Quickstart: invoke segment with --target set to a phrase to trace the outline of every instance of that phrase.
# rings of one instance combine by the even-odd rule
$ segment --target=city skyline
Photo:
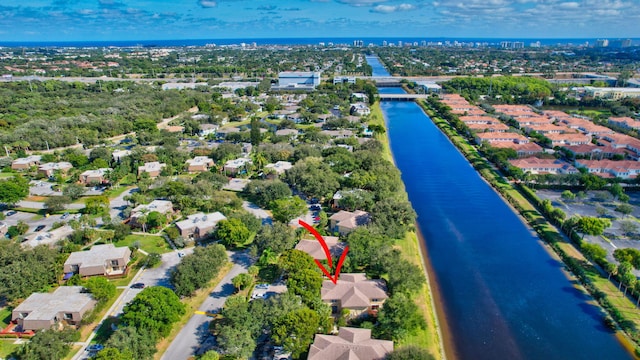
[[[185,0],[177,2],[166,0],[93,0],[78,2],[67,0],[5,0],[0,7],[0,37],[6,42],[53,41],[87,41],[272,38],[361,37],[411,37],[538,38],[640,38],[640,27],[631,25],[640,22],[640,0],[565,1],[561,0],[446,0],[434,1],[410,0],[300,0],[286,1],[264,0]]]

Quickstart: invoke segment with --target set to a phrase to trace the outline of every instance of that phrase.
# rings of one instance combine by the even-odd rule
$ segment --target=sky
[[[438,37],[457,38],[524,38],[528,39],[567,38],[640,38],[640,0],[345,0],[0,0],[0,42],[156,40],[189,39],[248,39],[271,38],[348,38],[395,37],[432,38]]]

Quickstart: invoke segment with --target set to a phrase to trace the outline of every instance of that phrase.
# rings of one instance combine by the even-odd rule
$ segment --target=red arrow
[[[302,220],[299,220],[299,224],[305,228],[319,241],[322,248],[326,256],[330,270],[332,267],[332,259],[330,251],[325,241],[321,235],[317,231],[317,230],[307,223]],[[332,276],[330,272],[322,265],[320,261],[316,259],[314,260],[317,265],[326,276],[335,284],[336,284],[339,277],[340,271],[350,247],[346,246],[340,257],[337,265],[335,271],[335,275]]]

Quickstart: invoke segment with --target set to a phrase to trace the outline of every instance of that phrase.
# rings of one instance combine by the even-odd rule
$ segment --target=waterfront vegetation
[[[451,114],[438,112],[432,101],[420,104],[438,127],[443,131],[490,185],[496,189],[510,205],[516,209],[536,232],[540,238],[551,247],[581,284],[606,312],[603,322],[613,328],[622,330],[635,344],[636,354],[640,343],[640,317],[637,311],[637,305],[627,297],[627,291],[621,292],[620,287],[615,285],[612,280],[622,281],[625,273],[620,272],[618,277],[618,268],[610,263],[602,256],[589,259],[582,254],[585,248],[577,224],[571,224],[570,219],[565,219],[547,200],[543,201],[533,191],[523,184],[515,186],[501,175],[480,153],[474,145],[454,128],[456,121],[444,121],[443,117],[452,118]],[[565,230],[567,234],[560,232]]]

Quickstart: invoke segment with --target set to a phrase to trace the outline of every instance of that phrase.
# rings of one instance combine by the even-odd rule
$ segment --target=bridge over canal
[[[427,94],[379,94],[379,99],[382,101],[413,101],[421,99],[426,99],[431,95]]]

